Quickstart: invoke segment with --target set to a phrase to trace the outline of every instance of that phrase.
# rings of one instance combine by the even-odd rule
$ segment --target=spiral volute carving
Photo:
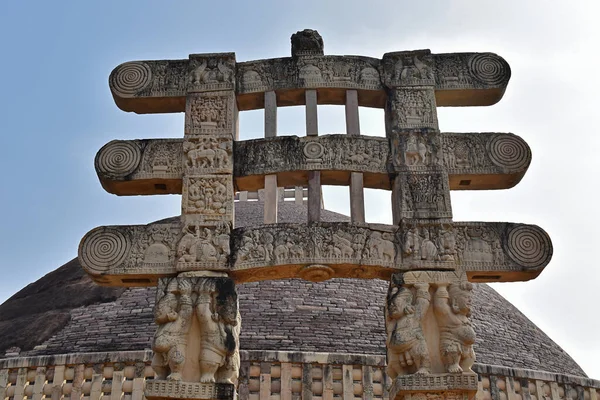
[[[489,155],[492,162],[497,166],[501,168],[513,171],[518,170],[522,170],[528,167],[531,159],[531,152],[529,146],[519,137],[511,135],[498,135],[490,139],[487,144]]]
[[[110,85],[113,92],[120,97],[134,97],[139,92],[148,86],[152,80],[152,74],[150,66],[144,62],[129,62],[119,65],[112,73],[110,79]]]
[[[492,86],[500,86],[507,83],[510,77],[510,67],[503,58],[491,53],[479,53],[474,55],[469,59],[468,64],[470,70],[473,77],[484,84]]]
[[[131,245],[131,240],[125,233],[120,230],[109,227],[100,227],[89,232],[82,240],[79,250],[79,258],[82,265],[89,274],[96,275],[107,272],[112,267],[121,264],[125,259],[129,253]]]
[[[128,141],[111,141],[102,148],[98,153],[96,157],[96,168],[99,173],[105,176],[113,178],[123,178],[132,173],[138,168],[142,157],[142,153],[140,148],[136,142]]]
[[[549,236],[540,227],[525,225],[513,227],[508,233],[507,238],[507,252],[510,258],[516,263],[526,269],[535,269],[545,266],[550,260],[552,256],[552,245]]]

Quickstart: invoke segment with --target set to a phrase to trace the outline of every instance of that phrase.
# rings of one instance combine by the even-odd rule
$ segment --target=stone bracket
[[[230,235],[226,226],[198,227],[196,236],[184,235],[180,221],[131,226],[109,226],[96,228],[84,236],[79,247],[79,259],[86,272],[99,284],[111,286],[155,286],[159,277],[174,276],[179,272],[205,270],[226,272],[238,283],[273,279],[300,278],[315,281],[337,278],[389,279],[394,272],[421,270],[465,270],[470,281],[485,282],[525,281],[537,277],[549,262],[552,255],[552,244],[546,232],[534,225],[482,222],[450,222],[442,224],[429,221],[403,220],[399,226],[340,223],[274,224],[232,230]],[[196,252],[195,256],[188,251],[193,248]]]

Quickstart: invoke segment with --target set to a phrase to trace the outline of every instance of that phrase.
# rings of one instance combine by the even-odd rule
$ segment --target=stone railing
[[[389,380],[385,372],[385,357],[373,355],[280,352],[274,351],[241,351],[242,362],[238,388],[240,400],[323,400],[388,399]],[[114,400],[143,400],[144,381],[155,377],[150,364],[153,352],[147,351],[135,352],[84,353],[48,356],[13,358],[0,360],[0,400],[40,399],[77,399],[94,400],[102,398]],[[479,375],[479,389],[476,400],[600,400],[600,381],[568,375],[476,364],[474,368]]]

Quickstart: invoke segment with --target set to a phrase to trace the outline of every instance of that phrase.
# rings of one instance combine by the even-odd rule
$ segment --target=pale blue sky
[[[526,139],[533,151],[533,162],[527,175],[516,188],[504,191],[452,193],[455,220],[491,220],[536,223],[548,231],[555,245],[555,257],[545,272],[533,282],[494,286],[573,356],[592,377],[600,378],[600,354],[597,286],[600,279],[596,259],[598,217],[596,212],[598,157],[597,113],[598,15],[598,1],[411,1],[213,1],[3,1],[0,5],[0,74],[4,94],[0,97],[1,149],[0,170],[5,175],[1,187],[0,264],[0,301],[76,256],[79,239],[97,225],[145,223],[179,213],[179,196],[120,198],[103,192],[93,169],[93,156],[102,145],[113,139],[181,137],[183,133],[183,114],[141,115],[123,113],[114,104],[107,85],[109,72],[121,62],[143,59],[187,58],[188,53],[235,51],[239,61],[290,55],[289,36],[302,28],[318,28],[324,39],[326,53],[381,56],[383,52],[427,48],[436,53],[459,51],[495,51],[511,64],[513,75],[504,99],[493,107],[444,109],[439,110],[440,128],[445,131],[488,131],[513,132]],[[388,194],[372,191],[367,195],[368,221],[389,222],[391,214]],[[319,111],[321,134],[344,131],[343,109],[323,106]],[[300,135],[305,130],[301,108],[281,109],[278,124],[281,132]],[[363,134],[384,135],[381,110],[360,110]],[[241,139],[261,136],[262,112],[248,112],[241,115]],[[346,190],[327,190],[325,206],[336,211],[348,212]]]

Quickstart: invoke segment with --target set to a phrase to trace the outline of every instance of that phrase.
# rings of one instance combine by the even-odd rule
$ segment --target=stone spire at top
[[[291,36],[291,40],[292,48],[291,46],[292,57],[312,55],[324,55],[324,44],[321,35],[315,30],[309,29],[305,29],[297,32]]]

